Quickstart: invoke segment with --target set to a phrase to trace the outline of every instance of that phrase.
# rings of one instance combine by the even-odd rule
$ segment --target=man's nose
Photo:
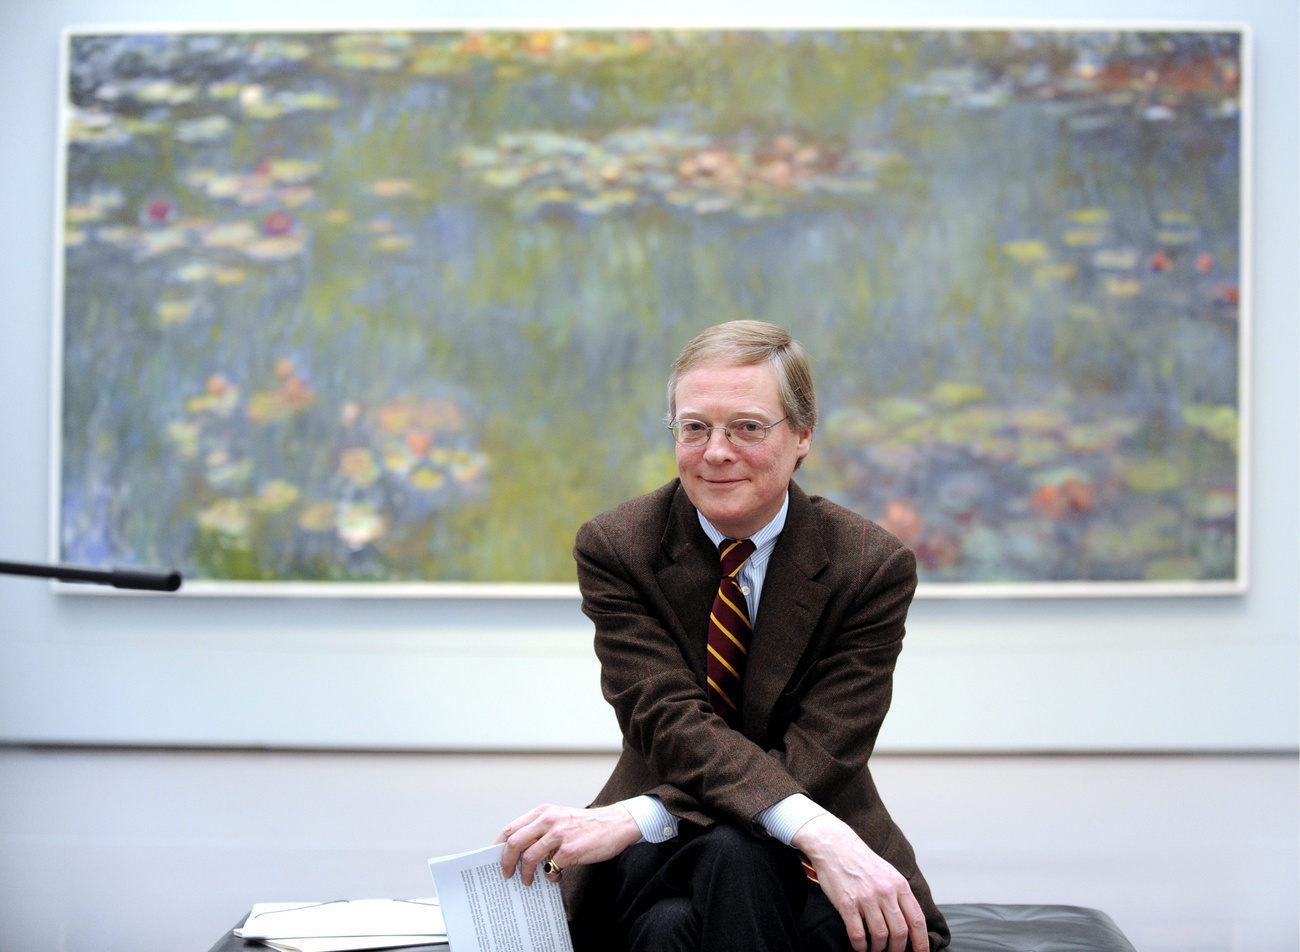
[[[731,456],[734,446],[726,435],[725,429],[720,426],[709,431],[705,447],[705,458],[726,457]]]

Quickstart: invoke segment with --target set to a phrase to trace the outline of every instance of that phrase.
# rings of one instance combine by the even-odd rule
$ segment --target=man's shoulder
[[[877,566],[901,558],[906,565],[913,557],[906,545],[886,529],[859,513],[824,497],[806,495],[793,484],[791,490],[791,517],[786,526],[792,557],[805,560],[810,564],[826,560],[843,570],[857,572],[864,566]]]
[[[823,531],[835,534],[847,534],[855,537],[864,535],[884,545],[903,545],[896,537],[881,526],[865,516],[825,497],[805,494],[799,487],[791,485],[792,512],[798,512],[805,518],[815,522]]]
[[[579,530],[579,539],[587,532],[595,530],[607,535],[621,535],[627,533],[642,535],[649,531],[662,532],[672,512],[680,490],[680,481],[675,479],[650,492],[630,499],[588,520]]]

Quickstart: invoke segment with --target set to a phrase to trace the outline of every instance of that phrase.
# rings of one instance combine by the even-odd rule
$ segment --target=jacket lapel
[[[720,573],[717,553],[700,526],[697,513],[683,489],[679,486],[673,498],[669,515],[661,542],[668,563],[656,572],[657,581],[678,623],[678,639],[684,656],[700,684],[704,685],[707,662],[707,636],[710,612]]]

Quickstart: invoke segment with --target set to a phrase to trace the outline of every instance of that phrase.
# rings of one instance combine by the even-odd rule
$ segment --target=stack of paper
[[[437,899],[402,900],[367,899],[324,902],[289,902],[256,904],[243,925],[233,932],[247,941],[259,941],[283,952],[330,952],[432,945],[447,947],[446,927]]]
[[[560,886],[545,877],[539,868],[530,886],[525,886],[518,872],[507,880],[501,871],[505,844],[496,844],[479,850],[429,860],[430,870],[449,932],[454,932],[455,952],[573,952]]]

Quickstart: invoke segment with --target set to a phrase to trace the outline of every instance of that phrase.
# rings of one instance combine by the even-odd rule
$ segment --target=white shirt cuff
[[[757,814],[754,820],[771,836],[786,845],[791,845],[793,837],[804,824],[818,816],[828,812],[805,794],[798,793],[790,796]]]
[[[666,842],[678,836],[678,818],[668,811],[657,796],[647,794],[620,801],[621,805],[627,809],[641,831],[644,841],[652,843]]]

